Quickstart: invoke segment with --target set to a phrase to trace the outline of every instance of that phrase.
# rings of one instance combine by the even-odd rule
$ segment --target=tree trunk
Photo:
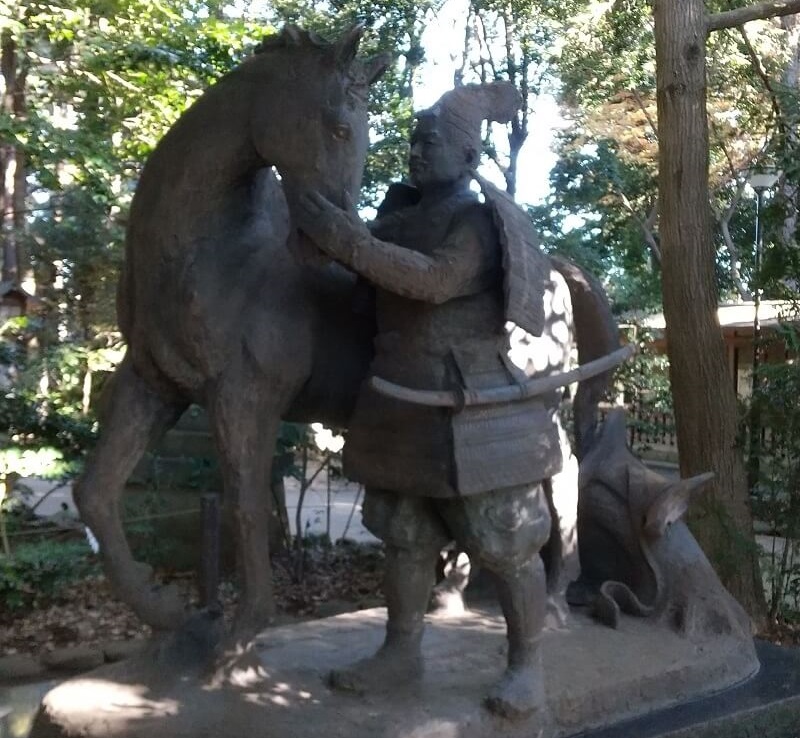
[[[690,506],[690,524],[723,582],[755,619],[763,616],[765,605],[754,541],[746,475],[737,430],[737,403],[716,311],[718,298],[714,277],[715,252],[712,237],[708,182],[708,135],[706,115],[706,12],[702,0],[658,0],[654,3],[658,95],[660,238],[662,253],[662,287],[671,380],[682,476],[713,470],[717,476],[714,485]]]
[[[797,244],[796,237],[798,222],[798,183],[793,179],[785,178],[781,188],[784,201],[785,215],[780,233],[782,246],[796,248]],[[796,92],[800,84],[800,19],[796,16],[789,16],[782,19],[781,25],[787,34],[788,44],[792,51],[792,58],[783,75],[782,83],[786,89]],[[787,145],[791,151],[796,151],[798,147],[798,134],[794,126],[789,128]]]
[[[23,260],[20,255],[22,235],[25,225],[25,205],[27,192],[25,151],[12,143],[5,143],[0,154],[0,204],[2,208],[2,230],[0,234],[2,241],[2,269],[0,273],[0,280],[18,283],[21,277],[20,271]],[[26,75],[25,65],[21,61],[18,47],[10,31],[5,30],[0,37],[0,63],[4,84],[4,92],[2,100],[2,112],[19,121],[24,117],[26,109],[25,93]]]

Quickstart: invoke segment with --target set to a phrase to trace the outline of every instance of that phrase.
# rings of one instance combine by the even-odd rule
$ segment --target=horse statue
[[[237,617],[238,631],[262,627],[274,613],[268,539],[270,461],[282,415],[306,419],[305,408],[313,408],[313,419],[341,424],[369,362],[370,320],[351,315],[350,302],[355,279],[335,264],[324,269],[299,266],[286,244],[297,237],[290,227],[291,204],[301,192],[314,187],[338,204],[358,195],[368,143],[367,89],[389,64],[386,55],[365,61],[355,58],[363,28],[356,26],[331,44],[289,25],[279,35],[268,37],[254,54],[203,94],[166,134],[147,161],[133,200],[126,242],[126,257],[118,293],[118,319],[129,348],[104,397],[99,440],[75,489],[76,507],[99,542],[106,573],[118,592],[143,621],[158,629],[173,629],[185,619],[185,608],[173,587],[154,587],[149,567],[134,560],[120,521],[120,501],[125,483],[149,444],[174,424],[191,402],[207,408],[223,475],[224,494],[236,513],[238,557],[242,571],[242,598]]]
[[[126,243],[126,259],[118,291],[118,319],[129,350],[106,389],[101,411],[99,440],[74,491],[78,510],[99,542],[105,570],[117,592],[144,622],[159,630],[175,630],[189,615],[175,588],[156,586],[149,567],[133,558],[120,520],[120,502],[126,481],[150,444],[173,426],[191,402],[207,408],[223,477],[224,496],[234,512],[242,592],[232,632],[243,639],[266,625],[275,614],[268,540],[272,454],[281,419],[346,427],[372,356],[373,317],[353,310],[356,279],[340,265],[301,258],[304,236],[292,227],[293,202],[313,188],[341,207],[357,198],[368,143],[367,90],[388,65],[388,58],[356,59],[362,28],[355,27],[331,44],[289,25],[192,104],[157,146],[144,168],[132,205]],[[531,361],[530,374],[562,372],[571,351],[572,319],[581,363],[602,358],[618,345],[617,331],[603,289],[573,264],[553,259],[548,305],[567,290],[572,309],[555,313],[545,326],[545,349],[537,339],[524,338],[521,350],[542,361]],[[607,371],[581,381],[576,399],[578,437],[591,435],[596,405],[611,374]]]

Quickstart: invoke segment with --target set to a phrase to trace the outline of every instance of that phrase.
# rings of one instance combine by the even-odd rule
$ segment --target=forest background
[[[97,392],[124,350],[116,324],[114,302],[128,210],[141,168],[158,139],[202,91],[248,54],[263,35],[290,21],[328,36],[359,20],[368,26],[364,52],[392,51],[395,62],[371,95],[372,144],[362,194],[364,212],[379,202],[385,187],[404,176],[407,134],[426,85],[424,62],[438,51],[426,30],[434,19],[449,18],[450,34],[461,42],[441,65],[452,84],[510,78],[523,94],[525,105],[510,126],[486,131],[485,168],[514,195],[531,172],[519,167],[525,141],[539,136],[533,114],[542,101],[556,99],[562,120],[553,140],[554,161],[545,198],[526,204],[546,250],[566,255],[601,278],[622,323],[662,309],[663,276],[677,260],[690,278],[697,270],[672,249],[664,200],[664,140],[679,130],[680,121],[658,135],[665,118],[657,65],[657,38],[667,25],[664,19],[686,13],[681,3],[638,0],[422,0],[275,1],[256,4],[175,0],[0,1],[0,212],[0,284],[4,293],[20,288],[32,296],[28,315],[4,322],[0,350],[5,387],[0,404],[0,429],[7,439],[1,462],[9,485],[45,460],[54,474],[75,474],[95,437]],[[800,21],[795,14],[772,18],[765,17],[710,33],[704,49],[708,143],[708,189],[693,206],[709,201],[709,249],[696,248],[713,279],[680,307],[682,322],[723,300],[779,299],[794,304],[798,294],[797,214]],[[719,486],[697,504],[693,525],[724,580],[756,616],[766,612],[759,578],[740,573],[757,569],[751,510],[789,545],[781,550],[769,593],[770,615],[789,617],[800,594],[794,543],[800,532],[800,414],[796,405],[800,381],[792,360],[778,367],[763,367],[750,408],[726,404],[720,426],[725,448],[692,455],[703,429],[694,418],[677,427],[685,473],[722,468]],[[644,356],[628,377],[629,390],[670,408],[666,360]],[[742,474],[752,413],[772,429],[772,455],[745,487]],[[754,245],[757,196],[747,183],[754,170],[778,172],[778,180],[762,199],[763,249],[759,263]],[[734,12],[743,3],[711,0],[702,7],[707,14]],[[789,314],[783,329],[789,348],[800,346]],[[678,417],[708,414],[691,398]],[[691,350],[712,356],[720,347],[700,343]],[[716,369],[708,381],[727,383]],[[726,472],[727,455],[740,459]]]

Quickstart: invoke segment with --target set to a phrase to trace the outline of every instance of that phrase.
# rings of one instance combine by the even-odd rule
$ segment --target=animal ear
[[[336,43],[335,55],[340,68],[347,68],[355,58],[362,37],[365,29],[364,24],[358,23],[346,31]]]
[[[363,63],[364,72],[367,85],[371,85],[380,78],[392,62],[392,56],[388,53],[383,53],[366,59]]]
[[[712,471],[686,479],[680,480],[664,488],[649,507],[645,515],[644,528],[645,534],[653,538],[663,535],[667,527],[681,518],[688,508],[692,494],[698,491],[716,476]]]
[[[286,23],[282,29],[281,34],[287,45],[300,45],[302,42],[302,33],[299,27],[290,23]]]

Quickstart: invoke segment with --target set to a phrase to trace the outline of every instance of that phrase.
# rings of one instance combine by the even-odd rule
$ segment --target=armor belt
[[[434,407],[453,407],[478,406],[499,403],[512,403],[533,397],[540,396],[559,388],[575,382],[580,382],[603,373],[619,365],[632,356],[636,350],[634,344],[629,344],[613,352],[569,371],[545,376],[533,377],[515,385],[502,384],[495,387],[468,389],[459,392],[434,390],[428,391],[404,387],[375,376],[370,378],[370,384],[377,391],[392,398],[416,404]]]

